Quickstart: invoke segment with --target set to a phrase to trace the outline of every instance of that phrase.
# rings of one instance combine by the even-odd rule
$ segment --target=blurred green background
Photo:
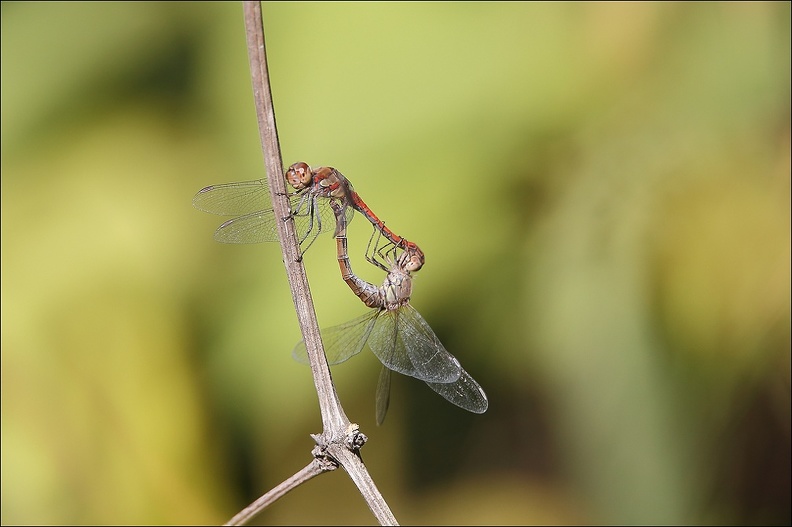
[[[407,524],[790,524],[790,3],[482,3],[273,3],[262,8],[283,161],[335,166],[394,231],[420,244],[428,261],[415,278],[412,303],[491,398],[488,413],[476,416],[452,406],[417,380],[395,377],[390,414],[382,428],[373,424],[377,358],[362,354],[332,370],[345,411],[370,438],[363,459],[400,522]],[[301,338],[277,244],[227,246],[211,239],[222,218],[193,210],[191,196],[204,185],[264,177],[240,3],[2,3],[2,524],[205,524],[222,522],[306,464],[321,422],[309,369],[291,359],[290,350]],[[298,488],[255,519],[262,524],[372,524],[374,519],[346,474],[337,470]],[[338,277],[333,238],[323,235],[305,258],[320,325],[344,323],[366,311]],[[349,226],[353,268],[377,284],[384,276],[361,258],[370,227],[360,218]]]

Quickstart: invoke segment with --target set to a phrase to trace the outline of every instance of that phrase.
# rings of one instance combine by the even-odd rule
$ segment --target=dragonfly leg
[[[310,240],[307,245],[303,248],[301,248],[301,253],[297,261],[302,261],[303,256],[318,237],[318,235],[321,231],[322,230],[318,229],[312,235]],[[302,246],[302,243],[306,238],[307,240],[307,234],[305,238],[300,243]]]
[[[303,236],[298,240],[301,247],[301,253],[297,260],[298,262],[302,260],[303,256],[317,238],[322,231],[322,223],[321,214],[317,213],[319,204],[316,197],[311,199],[307,214],[309,218],[308,223],[308,227]],[[310,240],[306,246],[302,249],[302,244],[310,237]]]
[[[380,240],[382,239],[382,232],[375,226],[366,248],[365,257],[367,261],[387,272],[389,271],[389,267],[386,264],[386,260],[382,257],[381,250],[379,247]],[[385,246],[390,245],[389,241]]]

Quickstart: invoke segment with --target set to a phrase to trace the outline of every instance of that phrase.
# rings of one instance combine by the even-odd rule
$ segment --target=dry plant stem
[[[321,464],[318,459],[313,459],[312,462],[294,475],[259,498],[237,514],[224,525],[230,526],[243,525],[269,505],[299,485],[320,474],[326,470]]]
[[[278,223],[278,232],[288,279],[299,322],[304,338],[319,399],[325,434],[342,435],[350,423],[341,406],[332,382],[320,338],[319,328],[304,267],[300,258],[300,252],[293,221],[284,221]],[[245,23],[254,97],[267,175],[274,211],[277,217],[287,218],[290,212],[287,200],[283,166],[280,151],[267,67],[260,2],[245,1]]]
[[[228,525],[240,525],[247,521],[273,501],[296,486],[322,472],[332,470],[340,464],[354,481],[370,508],[381,525],[399,525],[367,471],[359,455],[359,449],[366,439],[348,419],[342,408],[333,384],[320,337],[320,333],[304,267],[300,258],[300,251],[293,221],[284,221],[277,225],[283,258],[299,322],[308,354],[313,377],[319,400],[324,432],[313,436],[318,446],[313,450],[314,459],[312,463],[246,508],[230,521]],[[289,217],[289,209],[268,73],[260,2],[246,0],[243,5],[253,91],[268,182],[275,214],[283,218]]]

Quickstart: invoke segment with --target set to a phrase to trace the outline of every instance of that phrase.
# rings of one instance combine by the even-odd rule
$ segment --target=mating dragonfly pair
[[[193,199],[193,205],[200,210],[218,215],[235,216],[219,226],[214,236],[217,241],[228,243],[254,243],[277,240],[277,221],[293,218],[304,255],[319,234],[333,229],[337,243],[337,257],[343,280],[371,311],[349,322],[322,330],[321,335],[329,364],[339,364],[368,347],[383,364],[376,391],[376,424],[383,423],[389,404],[391,370],[421,380],[451,403],[474,413],[484,413],[488,406],[487,397],[479,385],[461,366],[458,360],[446,350],[425,320],[409,303],[412,290],[411,272],[419,270],[425,262],[424,254],[417,245],[395,234],[379,219],[354,190],[349,180],[333,167],[313,168],[302,162],[291,165],[284,176],[295,191],[289,194],[290,214],[288,218],[278,218],[272,209],[268,185],[265,179],[209,186],[200,190]],[[346,232],[356,210],[372,223],[373,231],[365,253],[366,260],[388,273],[382,285],[378,287],[354,275],[349,259]],[[293,358],[307,364],[306,348],[302,340],[293,350]]]

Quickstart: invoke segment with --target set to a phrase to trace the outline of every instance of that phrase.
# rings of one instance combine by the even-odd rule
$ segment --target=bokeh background
[[[370,438],[363,459],[400,522],[414,524],[790,524],[790,3],[265,3],[263,12],[283,161],[337,166],[389,227],[423,247],[428,263],[416,276],[412,303],[490,396],[489,412],[476,416],[452,406],[417,380],[397,377],[386,424],[373,423],[377,359],[363,354],[332,370],[345,410]],[[277,243],[230,247],[213,241],[212,232],[223,219],[193,210],[190,198],[204,185],[264,177],[240,3],[2,3],[2,524],[218,524],[306,464],[321,422],[308,368],[291,360],[290,349],[301,339]],[[372,524],[374,519],[348,477],[340,470],[302,485],[255,519],[260,524]],[[320,325],[344,323],[366,311],[338,277],[333,238],[317,240],[305,259]],[[384,276],[361,258],[370,227],[360,218],[349,226],[354,269],[377,283]]]

